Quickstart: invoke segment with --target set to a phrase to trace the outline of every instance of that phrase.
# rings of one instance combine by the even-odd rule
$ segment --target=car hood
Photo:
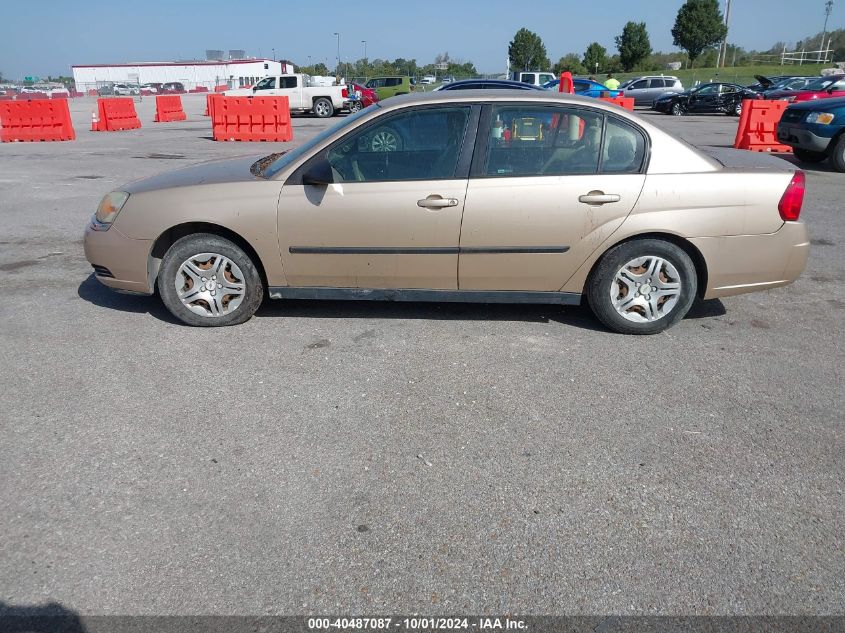
[[[265,157],[261,155],[251,155],[231,159],[202,163],[186,168],[166,172],[150,177],[131,182],[119,189],[133,194],[180,187],[261,180],[259,176],[253,174],[251,168],[255,163]]]
[[[681,92],[677,92],[667,93],[657,98],[657,101],[667,101],[676,98],[680,96],[688,96],[691,92],[691,90],[686,90]]]

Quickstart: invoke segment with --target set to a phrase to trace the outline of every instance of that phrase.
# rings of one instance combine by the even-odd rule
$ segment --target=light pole
[[[368,72],[367,55],[366,44],[367,44],[366,40],[362,40],[364,56],[363,58],[364,60],[364,68],[365,76],[366,76]]]
[[[825,4],[825,19],[821,43],[821,49],[823,49],[824,59],[825,64],[827,60],[825,45],[825,39],[827,31],[828,20],[832,12],[832,9],[834,2],[833,0],[827,0]]]
[[[340,77],[340,41],[341,35],[337,32],[333,33],[337,38],[337,60],[336,73],[338,80]]]
[[[272,54],[272,58],[274,62],[275,60],[275,50],[274,48],[275,47],[271,48]]]

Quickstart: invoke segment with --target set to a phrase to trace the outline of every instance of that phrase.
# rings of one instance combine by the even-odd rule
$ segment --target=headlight
[[[108,194],[104,197],[99,205],[95,215],[96,222],[105,225],[110,225],[114,220],[129,198],[129,193],[120,191],[116,191]]]
[[[788,96],[782,99],[784,100],[791,103],[792,102],[794,102],[796,98],[795,96]]]
[[[831,113],[823,112],[812,112],[807,116],[806,121],[808,123],[814,123],[822,125],[827,125],[831,123],[835,118],[835,114]]]

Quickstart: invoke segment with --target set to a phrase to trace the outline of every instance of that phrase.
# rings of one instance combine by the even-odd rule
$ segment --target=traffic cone
[[[92,121],[90,131],[101,131],[100,124],[100,120],[97,112],[92,112]]]

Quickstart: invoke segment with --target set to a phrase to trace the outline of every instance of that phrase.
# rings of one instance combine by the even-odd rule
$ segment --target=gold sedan
[[[182,322],[198,326],[234,325],[250,319],[266,295],[275,299],[345,299],[576,304],[586,301],[605,326],[622,333],[649,334],[661,331],[683,318],[696,298],[713,298],[783,286],[795,280],[806,266],[809,244],[806,228],[799,220],[804,191],[804,175],[784,162],[730,150],[711,157],[614,105],[570,95],[529,91],[464,91],[427,93],[394,98],[351,115],[307,143],[282,155],[207,163],[135,182],[106,195],[85,233],[85,251],[99,281],[119,290],[149,294],[157,287],[165,305]]]

